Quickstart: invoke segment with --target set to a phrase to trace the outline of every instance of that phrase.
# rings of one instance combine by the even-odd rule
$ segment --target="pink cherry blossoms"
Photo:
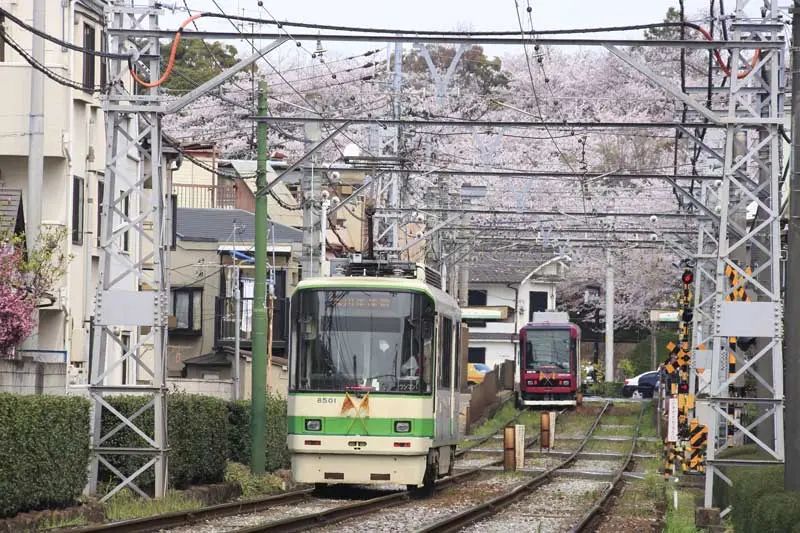
[[[9,244],[0,246],[0,357],[11,355],[13,349],[27,337],[32,332],[35,325],[34,316],[36,301],[34,296],[27,288],[22,271],[23,256],[22,251],[19,247]]]

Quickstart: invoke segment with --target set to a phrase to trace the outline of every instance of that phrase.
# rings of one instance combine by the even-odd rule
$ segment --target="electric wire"
[[[86,86],[81,83],[76,82],[55,72],[40,62],[30,54],[8,34],[4,34],[4,41],[25,60],[32,67],[43,74],[50,79],[61,85],[77,90],[92,92],[102,92],[105,87],[97,86]]]
[[[58,38],[38,29],[35,27],[26,23],[4,8],[0,7],[0,19],[6,18],[18,26],[37,36],[71,50],[109,59],[127,60],[131,54],[119,54],[89,49]],[[4,37],[8,38],[8,32],[5,32]]]

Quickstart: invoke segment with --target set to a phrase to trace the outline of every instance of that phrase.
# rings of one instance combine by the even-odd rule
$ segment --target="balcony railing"
[[[216,297],[216,318],[215,339],[218,344],[234,344],[236,331],[235,299],[231,297]],[[288,325],[287,314],[289,307],[287,298],[274,300],[273,325],[273,347],[284,347],[288,336]],[[240,343],[247,348],[252,345],[253,298],[241,298],[241,307]]]
[[[252,192],[246,185],[235,185],[229,186],[217,185],[173,184],[173,192],[177,197],[177,208],[206,208],[229,209],[239,209],[254,212],[255,208],[255,201]]]

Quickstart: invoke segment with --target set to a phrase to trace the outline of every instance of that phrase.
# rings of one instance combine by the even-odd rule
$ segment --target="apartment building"
[[[9,46],[12,41],[30,54],[33,36],[26,30],[0,16],[0,81],[0,189],[21,191],[26,220],[30,218],[30,206],[39,204],[41,208],[41,228],[66,228],[65,252],[71,257],[65,277],[54,291],[56,298],[52,305],[39,310],[39,331],[22,346],[32,354],[45,354],[50,360],[55,355],[68,363],[68,372],[73,383],[85,382],[88,374],[91,321],[99,261],[98,232],[103,197],[106,143],[103,110],[99,95],[93,88],[105,84],[108,76],[105,62],[90,53],[71,51],[49,41],[45,42],[44,63],[51,71],[82,85],[84,89],[68,88],[46,77],[44,83],[44,171],[42,193],[31,195],[28,190],[28,170],[32,67]],[[103,16],[104,2],[99,0],[45,0],[45,32],[88,50],[106,49]],[[0,6],[28,24],[32,24],[33,1],[27,0],[0,0]],[[109,382],[129,382],[137,379],[133,370],[122,365],[109,375]],[[134,257],[140,253],[140,244],[134,235],[120,235],[121,246]],[[123,345],[136,341],[137,331],[119,330],[119,338]],[[137,212],[142,199],[132,196],[123,207],[131,213]],[[133,150],[126,159],[132,175],[136,176],[139,162]],[[131,279],[128,289],[137,290],[135,281]],[[132,123],[127,126],[132,133],[136,125]],[[116,357],[112,348],[109,358]]]

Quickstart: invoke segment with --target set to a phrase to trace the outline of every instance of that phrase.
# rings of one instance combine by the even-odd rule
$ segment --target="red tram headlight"
[[[533,386],[535,383],[535,381],[533,380],[527,380],[526,383],[528,386]]]
[[[570,384],[570,380],[561,380],[561,385],[564,386],[569,386]]]

